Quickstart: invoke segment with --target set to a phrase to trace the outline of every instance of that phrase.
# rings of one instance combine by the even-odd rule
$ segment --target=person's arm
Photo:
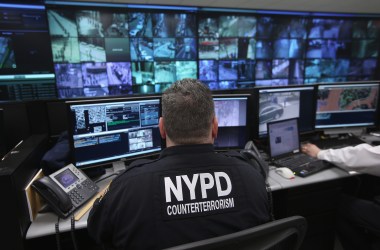
[[[328,161],[336,165],[345,169],[358,171],[375,175],[380,176],[380,146],[374,147],[368,144],[363,143],[354,147],[347,147],[339,149],[335,149],[321,150],[313,144],[307,144],[302,147],[303,152],[308,154],[319,159]]]

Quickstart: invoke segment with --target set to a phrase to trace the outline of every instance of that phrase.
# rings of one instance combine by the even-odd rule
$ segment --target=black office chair
[[[180,250],[195,249],[200,250],[219,249],[232,250],[230,249],[239,250],[259,250],[270,249],[293,250],[299,249],[307,230],[307,223],[305,218],[300,216],[293,216],[270,222],[251,228],[230,234],[212,238],[189,243],[165,249],[166,250]]]

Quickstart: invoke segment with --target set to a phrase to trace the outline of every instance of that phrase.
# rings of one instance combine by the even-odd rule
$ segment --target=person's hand
[[[318,153],[322,150],[315,145],[310,143],[305,143],[307,144],[303,144],[301,148],[303,153],[304,153],[312,157],[317,158]]]

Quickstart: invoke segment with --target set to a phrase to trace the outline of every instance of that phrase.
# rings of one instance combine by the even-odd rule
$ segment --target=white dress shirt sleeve
[[[317,154],[318,159],[325,160],[330,162],[348,171],[352,171],[352,170],[377,176],[380,176],[380,146],[376,146],[374,147],[368,144],[364,143],[353,147],[352,146],[339,149],[334,149],[322,150]]]

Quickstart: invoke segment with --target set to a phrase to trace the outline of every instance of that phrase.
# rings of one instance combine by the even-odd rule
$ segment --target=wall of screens
[[[305,13],[260,11],[244,12],[202,8],[193,8],[169,6],[135,5],[105,3],[46,1],[43,10],[46,14],[40,26],[50,33],[50,41],[40,44],[33,36],[30,40],[42,47],[49,59],[46,64],[53,62],[54,67],[50,72],[54,72],[58,99],[85,97],[114,96],[130,94],[160,93],[174,81],[189,77],[198,78],[204,82],[213,90],[251,88],[257,86],[299,85],[325,82],[339,82],[373,80],[379,79],[380,15],[375,16]],[[9,47],[9,39],[3,34],[0,40]],[[12,64],[10,58],[1,66],[5,68]]]

